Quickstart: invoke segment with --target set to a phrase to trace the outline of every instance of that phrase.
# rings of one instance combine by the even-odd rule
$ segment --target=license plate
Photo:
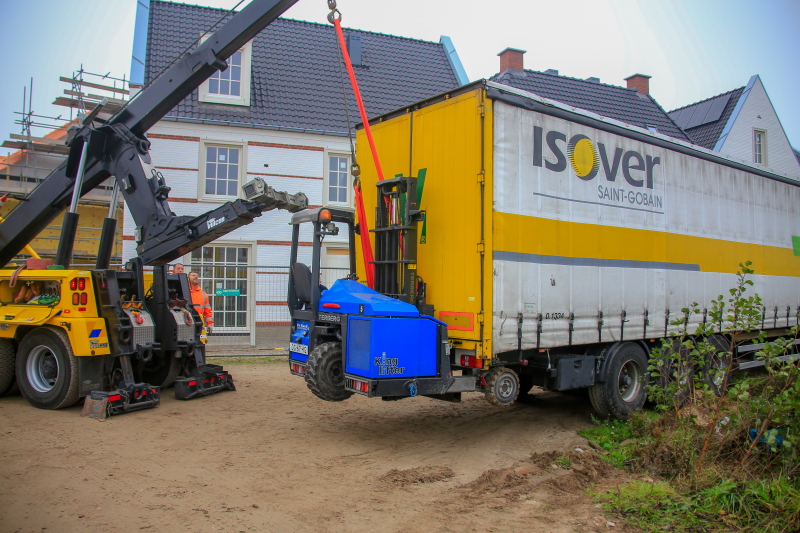
[[[308,355],[308,346],[302,344],[290,343],[290,351],[298,353],[305,355]]]

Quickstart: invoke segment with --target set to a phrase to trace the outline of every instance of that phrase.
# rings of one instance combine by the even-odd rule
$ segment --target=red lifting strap
[[[340,44],[340,47],[358,105],[359,110],[368,140],[378,176],[379,181],[383,181],[383,175],[367,116],[347,48],[341,26],[340,19],[334,17],[334,23]],[[374,290],[374,258],[371,245],[367,220],[365,213],[361,188],[354,183],[356,206],[360,230],[360,236],[368,286]]]

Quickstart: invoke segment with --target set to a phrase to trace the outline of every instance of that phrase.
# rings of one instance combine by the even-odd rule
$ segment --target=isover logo
[[[663,207],[663,198],[651,193],[654,188],[654,169],[660,162],[660,158],[641,154],[634,150],[625,151],[619,147],[613,148],[613,154],[609,158],[609,151],[603,143],[597,142],[596,146],[586,135],[575,134],[568,142],[565,134],[555,130],[547,132],[545,137],[543,128],[534,126],[534,139],[533,166],[542,167],[554,172],[564,172],[567,168],[568,160],[576,176],[583,181],[591,181],[597,177],[602,165],[605,181],[598,182],[598,198],[606,201],[642,206]],[[544,154],[544,140],[551,154]],[[566,144],[566,157],[560,143]],[[621,170],[622,180],[616,180]]]

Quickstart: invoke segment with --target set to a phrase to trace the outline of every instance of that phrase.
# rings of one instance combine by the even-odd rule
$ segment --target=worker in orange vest
[[[211,334],[213,325],[212,311],[208,295],[201,289],[199,276],[197,272],[193,271],[188,274],[192,303],[197,311],[203,319],[206,326],[207,334]]]

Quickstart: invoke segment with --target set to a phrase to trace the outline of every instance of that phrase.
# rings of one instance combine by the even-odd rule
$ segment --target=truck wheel
[[[634,343],[623,343],[609,357],[606,382],[593,385],[589,390],[590,400],[596,412],[602,417],[610,416],[620,419],[628,419],[631,413],[641,410],[647,397],[645,385],[647,381],[647,359],[645,353],[641,347]]]
[[[23,396],[33,406],[42,409],[59,409],[73,406],[79,399],[79,380],[77,359],[74,355],[67,336],[61,329],[47,327],[40,327],[27,334],[20,343],[16,358],[16,369],[17,381]]]
[[[324,400],[333,402],[342,401],[349,398],[353,393],[345,389],[344,369],[341,344],[337,342],[328,342],[320,345],[313,349],[306,363],[305,381],[308,387],[314,395]]]
[[[141,378],[143,382],[164,389],[172,385],[177,377],[179,376],[182,369],[182,359],[175,358],[175,351],[168,351],[164,353],[164,357],[157,361],[154,357],[148,366],[143,367]]]
[[[0,339],[0,395],[4,395],[13,387],[15,380],[15,353],[12,341],[8,339]]]
[[[660,387],[665,390],[677,380],[678,385],[671,400],[678,407],[684,404],[691,394],[694,378],[694,368],[689,349],[681,343],[679,339],[675,339],[662,348],[661,357],[655,361],[658,375],[655,379]]]
[[[520,382],[518,376],[513,370],[503,367],[493,368],[485,377],[486,383],[486,388],[485,397],[489,403],[499,406],[509,406],[515,402],[520,392]]]
[[[720,396],[724,392],[723,387],[727,373],[730,367],[730,343],[723,335],[713,335],[707,339],[707,342],[715,348],[714,353],[707,357],[709,360],[703,362],[702,375],[703,381],[707,384],[709,388],[716,396]]]
[[[519,379],[520,391],[518,398],[518,401],[524,403],[533,403],[535,398],[530,392],[533,386],[533,378],[530,374],[520,373],[518,376]]]

